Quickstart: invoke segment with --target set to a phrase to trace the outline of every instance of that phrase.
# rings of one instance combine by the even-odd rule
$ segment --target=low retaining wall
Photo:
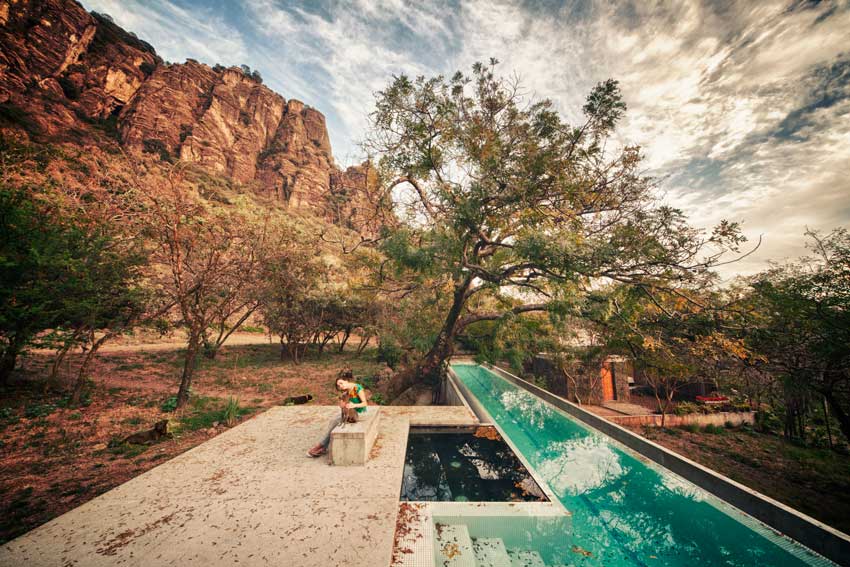
[[[668,414],[665,418],[664,427],[673,427],[683,425],[694,424],[702,426],[709,425],[714,425],[722,427],[729,423],[735,426],[755,423],[755,412],[717,412],[709,414],[690,414],[682,415]],[[646,426],[661,426],[662,416],[654,414],[646,415],[619,415],[603,416],[608,420],[627,427]]]
[[[695,484],[757,519],[835,562],[841,565],[850,565],[850,536],[798,511],[640,436],[620,426],[590,412],[566,400],[515,376],[497,367],[488,364],[484,366],[505,379],[537,396]]]

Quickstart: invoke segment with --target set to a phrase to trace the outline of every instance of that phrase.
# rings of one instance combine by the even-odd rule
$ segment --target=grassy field
[[[844,532],[850,534],[850,456],[823,448],[804,447],[787,441],[776,435],[761,433],[748,428],[664,428],[646,427],[636,431],[646,437],[696,461]]]
[[[376,362],[374,349],[357,356],[351,351],[337,353],[335,348],[319,357],[313,352],[301,366],[280,360],[278,345],[262,344],[262,335],[255,344],[240,344],[224,348],[215,360],[201,359],[192,388],[192,400],[188,407],[173,412],[174,398],[178,388],[182,359],[177,345],[135,346],[103,353],[93,366],[91,392],[80,407],[70,407],[66,395],[59,390],[45,392],[44,379],[51,358],[45,354],[33,354],[25,359],[10,388],[0,391],[0,489],[0,542],[5,542],[69,510],[226,430],[229,421],[234,424],[283,401],[288,395],[313,394],[312,404],[335,404],[334,378],[341,367],[351,367],[358,379],[374,376],[383,365]],[[151,427],[154,422],[168,418],[174,437],[152,445],[130,445],[119,442],[127,435]],[[60,378],[68,381],[77,363],[72,357]]]

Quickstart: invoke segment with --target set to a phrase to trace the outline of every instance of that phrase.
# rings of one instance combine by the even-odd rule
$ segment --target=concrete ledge
[[[369,458],[369,454],[376,440],[380,415],[380,406],[369,406],[365,412],[359,416],[358,422],[338,425],[331,433],[330,453],[330,462],[334,465],[364,465]]]
[[[771,527],[792,538],[840,565],[850,565],[850,536],[798,511],[695,462],[667,449],[599,416],[593,414],[566,400],[492,365],[484,364],[488,369],[512,383],[536,395],[540,398],[580,420],[718,497]]]
[[[714,425],[722,427],[728,422],[735,426],[743,424],[755,424],[755,412],[715,412],[717,413],[703,414],[698,413],[682,415],[668,414],[665,419],[665,427],[672,427],[690,424],[703,425]],[[643,425],[656,426],[661,426],[661,415],[655,414],[645,415],[608,415],[603,417],[608,420],[621,425],[634,427]]]

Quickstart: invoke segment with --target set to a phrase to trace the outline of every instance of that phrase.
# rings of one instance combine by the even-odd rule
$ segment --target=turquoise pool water
[[[453,364],[454,371],[564,505],[572,513],[570,545],[592,554],[571,553],[569,557],[549,557],[548,561],[577,565],[633,566],[755,565],[834,565],[793,541],[778,534],[701,489],[672,473],[638,458],[635,454],[605,435],[582,424],[553,406],[478,365]]]

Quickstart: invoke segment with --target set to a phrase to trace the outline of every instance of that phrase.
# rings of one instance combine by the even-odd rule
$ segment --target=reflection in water
[[[549,406],[539,403],[539,399],[528,392],[521,390],[515,390],[513,391],[503,391],[500,396],[500,402],[507,410],[521,413],[528,425],[541,429],[544,427],[547,419],[551,418],[553,410]]]
[[[402,500],[419,501],[533,501],[546,499],[526,469],[504,441],[493,430],[493,436],[454,432],[417,432],[414,428],[409,435],[403,475]]]
[[[539,463],[536,468],[556,493],[575,495],[609,484],[624,473],[618,455],[599,437],[589,436],[579,439],[552,442],[548,445],[544,455],[539,456]]]
[[[557,556],[552,564],[597,565],[688,565],[830,565],[827,561],[750,519],[688,482],[659,467],[643,462],[608,437],[588,428],[529,393],[518,388],[481,367],[473,365],[453,365],[453,369],[536,470],[540,471],[560,500],[572,514],[570,537],[573,547],[591,554]]]

